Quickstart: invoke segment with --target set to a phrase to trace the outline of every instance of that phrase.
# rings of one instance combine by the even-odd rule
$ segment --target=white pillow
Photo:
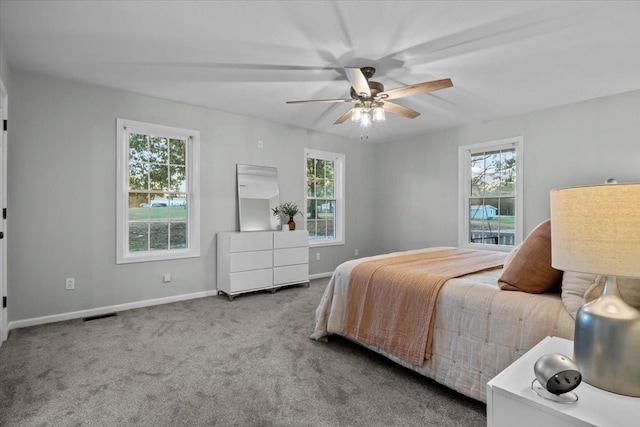
[[[605,276],[586,273],[582,273],[565,271],[563,275],[561,298],[568,312],[575,318],[577,311],[583,304],[591,301],[599,297],[604,286]],[[625,302],[634,307],[640,310],[640,279],[622,277],[618,277],[617,282],[620,293]]]
[[[593,274],[566,271],[563,273],[561,297],[563,304],[572,317],[575,319],[577,311],[585,302],[584,298],[586,293],[596,282],[597,275]]]
[[[617,285],[622,298],[626,303],[640,310],[640,278],[617,277]],[[593,286],[588,289],[585,293],[584,301],[588,302],[599,297],[604,287],[605,277],[599,275],[596,280]]]

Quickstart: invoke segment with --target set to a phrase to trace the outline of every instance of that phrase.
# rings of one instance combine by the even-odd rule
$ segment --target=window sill
[[[116,264],[125,264],[143,262],[160,261],[182,259],[200,257],[200,251],[192,251],[186,250],[184,251],[160,251],[152,253],[133,254],[121,255],[119,254],[116,261]]]
[[[330,241],[309,241],[309,247],[319,247],[336,246],[340,246],[345,244],[345,242],[341,240],[332,240]]]
[[[516,246],[497,245],[481,244],[477,244],[469,243],[461,246],[466,249],[477,250],[484,250],[500,252],[507,252],[505,253],[511,252]]]

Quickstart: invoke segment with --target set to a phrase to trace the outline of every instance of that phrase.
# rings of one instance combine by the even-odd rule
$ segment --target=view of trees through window
[[[327,160],[307,157],[307,207],[306,211],[307,219],[307,227],[310,240],[331,240],[335,239],[335,213],[336,208],[335,189],[335,161]]]
[[[469,220],[470,242],[475,243],[502,245],[514,245],[516,192],[516,154],[515,147],[493,151],[471,153],[471,174],[469,207]]]
[[[178,249],[187,248],[187,211],[188,207],[186,189],[186,160],[187,140],[132,133],[129,138],[129,174],[128,219],[129,252],[133,252]]]

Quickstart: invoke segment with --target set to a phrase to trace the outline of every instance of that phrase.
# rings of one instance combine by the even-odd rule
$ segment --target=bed
[[[412,363],[375,345],[368,344],[345,334],[345,314],[350,280],[353,270],[362,263],[396,257],[455,249],[446,246],[387,254],[348,261],[340,265],[334,272],[325,290],[316,312],[316,324],[312,339],[326,341],[333,334],[343,336],[379,353],[400,364],[476,400],[486,402],[486,383],[545,337],[556,336],[569,339],[573,339],[574,321],[558,292],[535,293],[501,290],[498,281],[504,269],[499,267],[447,280],[439,289],[435,302],[435,309],[432,320],[432,341],[429,355],[422,362]],[[521,252],[520,257],[528,255]]]

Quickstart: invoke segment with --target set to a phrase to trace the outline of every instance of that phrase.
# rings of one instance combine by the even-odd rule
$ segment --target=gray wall
[[[606,178],[615,177],[621,182],[640,182],[640,90],[622,94],[450,130],[401,142],[380,145],[376,151],[376,205],[375,227],[378,231],[375,252],[382,253],[390,251],[440,245],[457,246],[458,175],[457,160],[459,146],[522,135],[524,139],[524,235],[549,216],[549,193],[552,188],[603,183]]]
[[[215,289],[215,236],[218,231],[238,230],[235,171],[237,162],[278,167],[281,200],[302,203],[304,187],[304,147],[344,153],[346,157],[347,245],[310,250],[310,274],[329,272],[342,262],[352,258],[356,247],[362,256],[372,252],[373,236],[369,231],[373,225],[373,189],[369,184],[373,179],[374,148],[364,143],[245,117],[130,93],[14,70],[12,74],[12,87],[10,115],[11,135],[8,158],[8,209],[10,241],[8,252],[8,275],[9,317],[12,321]],[[115,209],[116,157],[115,126],[117,117],[201,130],[201,258],[115,265]],[[65,277],[76,277],[76,290],[64,291]],[[162,283],[162,273],[172,273],[172,282]],[[257,140],[264,140],[264,149],[257,148]],[[316,261],[315,252],[321,252],[321,261]]]
[[[11,130],[8,161],[8,198],[9,224],[8,270],[9,320],[12,321],[215,289],[215,234],[219,231],[238,230],[234,165],[244,163],[278,167],[281,199],[302,204],[304,175],[303,157],[304,147],[346,153],[346,186],[347,217],[345,245],[310,249],[310,272],[315,275],[332,271],[338,264],[353,257],[356,248],[361,256],[427,246],[457,244],[457,146],[520,135],[524,135],[525,233],[549,216],[549,192],[552,188],[599,183],[613,176],[622,181],[640,181],[640,91],[464,127],[395,143],[372,144],[130,93],[20,71],[11,69]],[[115,265],[115,119],[119,117],[200,130],[202,135],[202,256],[196,259]],[[64,277],[76,277],[76,291],[64,291]],[[171,273],[173,280],[167,284],[162,282],[162,273]],[[264,140],[264,148],[258,149],[257,140]]]

